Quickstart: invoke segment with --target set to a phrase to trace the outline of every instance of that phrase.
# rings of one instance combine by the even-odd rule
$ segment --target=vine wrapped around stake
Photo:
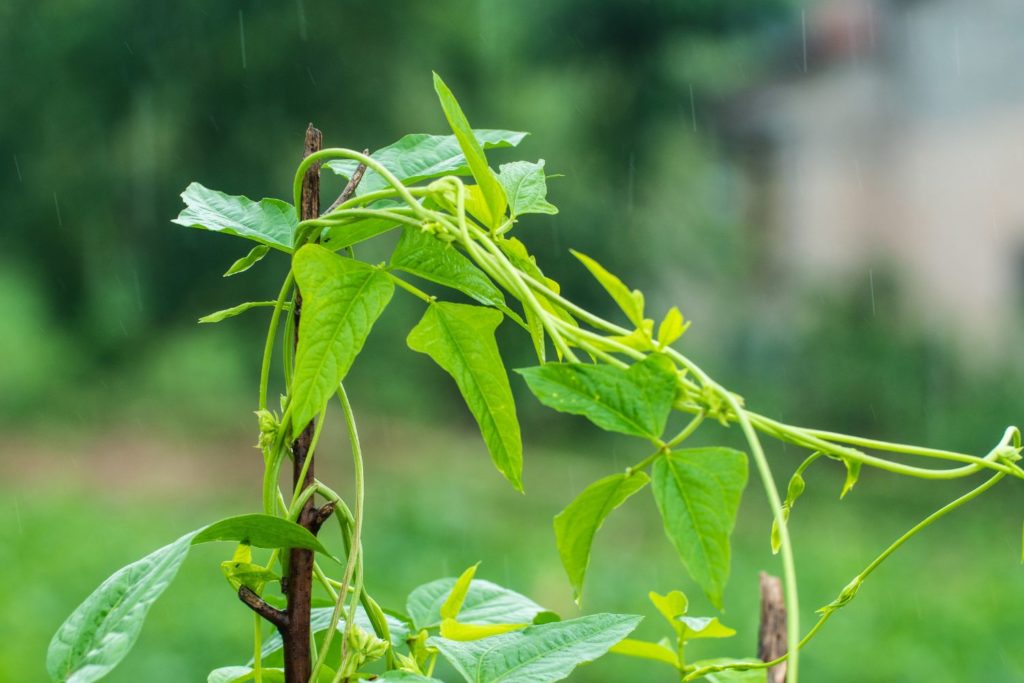
[[[214,323],[254,307],[273,305],[261,372],[258,415],[264,464],[263,514],[234,518],[195,532],[112,577],[74,613],[55,638],[48,661],[53,680],[97,680],[79,674],[100,655],[111,668],[124,652],[105,653],[102,636],[113,631],[134,637],[142,617],[196,539],[237,541],[240,545],[225,571],[234,586],[271,621],[282,618],[269,604],[269,587],[287,573],[285,548],[303,548],[329,555],[304,526],[295,523],[318,495],[328,501],[317,528],[333,513],[342,531],[345,558],[340,582],[315,561],[312,574],[334,607],[311,609],[311,681],[347,681],[378,674],[382,680],[430,682],[439,655],[466,681],[556,681],[605,652],[663,662],[681,682],[702,679],[764,681],[764,671],[786,660],[786,681],[798,683],[800,651],[838,610],[854,598],[868,576],[911,537],[1007,478],[1023,479],[1020,432],[1012,426],[985,456],[883,441],[789,425],[754,412],[674,346],[690,326],[676,307],[657,324],[646,316],[644,296],[583,254],[572,252],[621,309],[625,324],[608,321],[575,304],[545,275],[523,243],[509,234],[522,214],[558,212],[547,200],[544,162],[513,162],[491,170],[484,149],[516,146],[524,133],[472,129],[447,86],[435,74],[435,87],[453,136],[410,135],[375,153],[330,148],[307,155],[296,171],[292,205],[271,198],[255,202],[190,185],[183,195],[187,205],[176,223],[244,237],[260,244],[228,273],[251,266],[273,248],[291,255],[291,268],[275,302],[251,302],[204,317]],[[428,583],[411,592],[404,612],[384,612],[365,588],[363,458],[352,407],[342,383],[397,288],[423,302],[424,315],[408,334],[408,347],[429,357],[452,377],[478,425],[496,469],[522,491],[522,441],[509,377],[494,333],[506,317],[526,332],[540,364],[515,371],[541,403],[558,411],[583,416],[600,428],[646,441],[647,457],[586,487],[553,521],[556,544],[577,602],[581,600],[594,537],[609,514],[643,489],[650,487],[668,538],[697,587],[720,609],[730,570],[730,537],[748,477],[748,454],[729,448],[682,448],[708,419],[741,430],[772,510],[771,549],[781,554],[787,617],[787,654],[769,662],[743,658],[688,661],[688,643],[735,634],[715,618],[689,616],[689,601],[680,590],[648,597],[670,626],[673,638],[657,643],[627,638],[640,617],[602,613],[563,621],[524,596],[475,577],[475,565],[460,576]],[[840,461],[847,472],[842,496],[852,490],[864,466],[923,480],[961,479],[987,473],[988,480],[930,515],[897,539],[845,587],[806,634],[801,635],[797,578],[787,520],[805,486],[803,474],[812,464]],[[327,402],[336,394],[341,403],[351,443],[355,497],[352,509],[329,487],[297,467],[297,486],[289,503],[278,488],[281,465],[296,454],[289,445],[315,418],[307,462],[317,447]],[[348,179],[350,189],[323,215],[300,221],[296,214],[306,173],[318,164]],[[212,672],[212,681],[279,679],[280,637],[263,638],[256,628],[253,662]],[[809,453],[781,496],[761,438],[796,445]],[[387,264],[370,264],[355,259],[355,245],[396,230],[401,235]],[[281,334],[286,392],[277,414],[267,407],[272,354]],[[473,304],[442,300],[407,278],[460,292]],[[251,546],[273,549],[265,564],[252,563]],[[107,603],[120,605],[97,624],[92,617]]]

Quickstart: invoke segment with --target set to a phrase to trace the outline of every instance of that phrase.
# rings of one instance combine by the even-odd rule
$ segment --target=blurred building
[[[834,278],[870,285],[871,270],[889,267],[905,295],[904,304],[927,321],[958,333],[959,340],[973,347],[1001,350],[1024,300],[1024,64],[1024,4],[1018,0],[848,0],[811,4],[772,69],[773,76],[730,103],[734,142],[754,187],[747,220],[768,257],[763,267],[767,281],[806,285]]]

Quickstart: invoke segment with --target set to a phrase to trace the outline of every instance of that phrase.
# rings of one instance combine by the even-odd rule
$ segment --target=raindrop
[[[875,291],[873,279],[873,270],[869,268],[869,284],[871,301],[872,313],[873,317],[876,316],[876,310]]]
[[[304,4],[304,0],[296,0],[296,6],[298,18],[298,30],[300,39],[304,42],[308,41],[307,22]]]
[[[23,178],[18,160],[16,153],[13,157],[15,167],[19,182],[23,182]]]
[[[315,87],[313,88],[317,87],[317,83],[312,72],[310,67],[307,67],[307,74],[308,74],[312,84]]]
[[[691,114],[692,128],[695,133],[697,129],[696,115],[695,108],[695,100],[693,87],[692,82],[689,86],[689,90],[690,104]]]
[[[58,197],[55,191],[53,194],[58,224],[58,226],[62,228],[63,226]]]
[[[807,35],[806,10],[801,10],[802,34],[803,65],[803,72],[806,73],[808,69],[808,58]]]

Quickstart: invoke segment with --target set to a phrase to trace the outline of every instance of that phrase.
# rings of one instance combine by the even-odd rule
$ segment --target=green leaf
[[[246,238],[291,253],[294,231],[299,222],[294,206],[277,199],[265,199],[255,202],[243,196],[233,196],[209,189],[193,181],[181,195],[187,206],[172,222],[183,226],[208,230]]]
[[[254,679],[254,670],[250,667],[230,666],[216,669],[209,674],[207,683],[244,683]],[[262,668],[262,678],[265,683],[285,683],[284,673],[282,669],[270,668]]]
[[[380,676],[377,680],[386,681],[394,681],[402,683],[443,683],[437,679],[399,670],[392,670],[386,672]]]
[[[663,596],[653,591],[649,592],[648,596],[650,600],[659,612],[669,623],[677,633],[681,635],[682,631],[682,624],[678,619],[687,613],[688,607],[688,600],[685,594],[677,590],[673,590]]]
[[[409,134],[395,142],[372,153],[371,158],[378,162],[405,184],[410,185],[429,179],[449,175],[467,176],[472,174],[456,137],[452,135]],[[511,131],[478,129],[473,131],[473,135],[479,145],[484,149],[518,146],[528,133]],[[356,191],[360,195],[387,188],[388,182],[372,169],[368,169]],[[325,167],[347,178],[351,178],[359,163],[354,160],[336,160],[325,162]]]
[[[678,669],[680,665],[677,654],[669,648],[659,643],[626,638],[610,648],[610,653],[662,662]]]
[[[322,235],[321,242],[329,251],[337,251],[372,238],[396,228],[399,224],[390,220],[378,218],[364,218],[359,220],[336,225],[329,226]]]
[[[767,670],[763,668],[745,670],[726,670],[709,674],[703,678],[710,683],[767,683]],[[694,667],[701,668],[707,666],[739,663],[746,664],[763,664],[760,660],[751,658],[747,659],[717,658],[693,662]]]
[[[847,458],[842,458],[844,464],[847,472],[843,487],[841,492],[840,499],[843,499],[848,492],[853,489],[859,478],[862,466],[862,462],[858,460],[854,460]]]
[[[248,545],[263,548],[303,548],[327,554],[327,550],[315,536],[299,524],[276,516],[255,513],[226,518],[208,526],[199,532],[192,541],[192,545],[215,541],[234,541]]]
[[[318,414],[337,389],[366,340],[374,323],[386,307],[393,293],[394,286],[387,274],[363,263],[341,257],[318,245],[309,244],[301,248],[293,257],[293,270],[303,301],[292,384],[292,430],[296,435]]]
[[[579,604],[585,575],[590,559],[590,553],[594,537],[609,514],[631,496],[643,488],[650,480],[646,473],[639,471],[631,475],[617,474],[600,479],[589,486],[571,503],[553,519],[554,529],[558,551],[573,588],[575,601]]]
[[[498,226],[504,218],[507,203],[504,191],[494,173],[489,167],[482,147],[474,135],[469,123],[451,91],[438,74],[434,73],[434,86],[447,120],[465,156],[467,163],[489,209],[489,220],[485,220],[488,226],[493,228]]]
[[[550,363],[540,366],[516,370],[526,381],[533,394],[545,405],[558,411],[585,416],[602,429],[652,439],[658,439],[664,431],[676,392],[677,380],[670,361],[660,355],[652,355],[626,369],[608,365],[594,365],[578,363]]]
[[[445,601],[441,606],[440,611],[440,616],[444,619],[454,619],[458,614],[463,604],[476,571],[479,566],[479,562],[466,569],[463,573],[457,580]]]
[[[311,610],[310,624],[311,632],[317,634],[328,630],[332,619],[334,607],[318,607]],[[397,648],[404,645],[406,640],[410,635],[408,627],[404,622],[389,615],[385,614],[385,619],[388,625],[389,633],[393,647]],[[264,639],[261,651],[261,658],[266,659],[283,648],[283,642],[279,632],[275,631]],[[355,625],[369,633],[374,633],[373,625],[362,606],[356,607]],[[345,628],[345,619],[343,614],[336,627],[337,632],[342,633]]]
[[[681,638],[685,641],[700,639],[714,639],[731,637],[736,634],[735,630],[720,623],[717,617],[691,617],[681,616],[677,619],[682,625]]]
[[[490,278],[452,245],[444,242],[425,232],[412,228],[406,228],[391,257],[390,264],[392,268],[399,269],[432,282],[460,291],[482,304],[498,308],[510,316],[515,316],[507,306],[503,295]]]
[[[421,320],[408,335],[407,344],[412,350],[426,354],[453,377],[466,403],[478,424],[496,468],[521,492],[522,446],[515,405],[508,378],[494,334],[503,317],[499,311],[475,306],[443,302],[431,303]]]
[[[523,630],[474,641],[455,641],[433,636],[428,642],[437,648],[459,674],[469,683],[512,683],[526,681],[533,683],[547,683],[567,678],[576,666],[593,660],[605,654],[609,648],[627,636],[641,620],[639,616],[611,614],[596,614],[572,620],[528,627]]]
[[[260,301],[258,302],[246,302],[227,309],[220,310],[199,318],[198,322],[202,324],[216,323],[238,315],[253,308],[260,307],[276,307],[276,301]],[[284,309],[290,310],[290,304],[285,304]]]
[[[247,255],[239,259],[233,263],[223,276],[228,277],[246,271],[263,258],[270,250],[269,246],[261,244],[253,247]]]
[[[520,161],[500,165],[497,177],[505,192],[513,217],[529,213],[558,214],[558,209],[546,200],[547,189],[543,158],[535,163]]]
[[[46,667],[52,680],[59,683],[89,683],[103,678],[125,657],[134,645],[150,607],[170,584],[188,553],[195,532],[191,532],[145,557],[118,570],[99,586],[64,622],[51,640],[47,654]]]
[[[459,613],[461,621],[476,624],[530,623],[541,614],[547,614],[545,609],[524,595],[482,579],[472,579]],[[408,595],[406,609],[416,630],[439,627],[442,621],[441,607],[447,600],[456,582],[456,578],[443,578],[417,587]]]
[[[608,271],[592,258],[574,250],[570,250],[573,255],[582,262],[595,278],[606,290],[631,322],[640,329],[644,324],[644,295],[638,290],[631,290],[617,277]]]
[[[676,451],[658,459],[653,466],[653,493],[663,520],[666,534],[676,548],[685,567],[716,607],[722,609],[722,596],[730,568],[730,551],[729,538],[734,525],[742,493],[747,481],[747,459],[745,453],[725,448],[701,448]]]
[[[663,347],[671,344],[683,335],[690,325],[690,322],[684,322],[684,318],[678,308],[673,306],[668,312],[658,328],[657,339],[658,343]]]

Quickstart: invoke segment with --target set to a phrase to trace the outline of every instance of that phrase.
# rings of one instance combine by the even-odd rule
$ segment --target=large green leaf
[[[172,222],[180,225],[224,233],[249,239],[288,252],[292,251],[294,231],[299,222],[294,206],[278,199],[265,199],[255,202],[243,196],[233,196],[209,189],[193,181],[181,195],[187,206]]]
[[[447,120],[456,137],[489,211],[485,221],[491,227],[497,227],[504,218],[507,203],[504,191],[495,174],[489,167],[482,147],[474,135],[470,125],[453,94],[438,74],[434,73],[434,86]]]
[[[632,495],[643,488],[650,480],[646,473],[639,471],[631,475],[617,474],[600,479],[589,486],[571,503],[553,519],[557,547],[563,564],[573,587],[575,600],[579,603],[586,571],[589,564],[591,548],[595,534],[600,529],[608,515]]]
[[[317,634],[328,630],[334,611],[333,607],[312,608],[310,619],[310,628],[312,633]],[[404,622],[389,615],[385,615],[392,644],[396,648],[404,645],[410,634],[408,627]],[[261,656],[264,660],[283,648],[283,643],[280,633],[275,631],[263,640]],[[374,632],[373,625],[362,606],[357,606],[356,610],[355,621],[356,626],[370,633]],[[336,628],[338,632],[343,632],[345,628],[345,619],[343,614],[338,623]]]
[[[461,291],[482,304],[495,307],[509,313],[504,296],[490,278],[452,245],[444,242],[425,232],[414,228],[406,228],[391,257],[390,264],[392,268],[399,269],[435,283]]]
[[[190,532],[172,543],[117,571],[99,586],[64,622],[51,640],[46,659],[47,670],[52,680],[61,683],[89,683],[103,678],[129,653],[137,638],[149,609],[173,580],[186,556],[193,538],[197,532]]]
[[[392,670],[386,672],[380,676],[377,680],[386,681],[391,681],[403,683],[443,683],[438,679],[432,678],[409,672],[398,670]]]
[[[475,306],[445,302],[431,303],[421,320],[408,335],[407,342],[411,349],[428,355],[453,377],[466,403],[478,424],[493,461],[497,468],[518,490],[522,491],[522,445],[515,405],[507,374],[494,335],[503,315],[496,310]]]
[[[410,185],[425,180],[446,175],[468,175],[472,174],[458,141],[454,135],[409,134],[395,142],[372,153],[371,157],[378,162],[405,184]],[[527,134],[513,131],[477,129],[472,134],[483,149],[517,146]],[[386,188],[388,182],[374,170],[367,170],[357,189],[357,194],[364,194]],[[347,178],[351,177],[359,164],[354,160],[334,160],[324,164],[327,168]]]
[[[309,244],[301,248],[293,257],[293,270],[303,301],[292,386],[292,424],[295,435],[319,412],[337,389],[361,349],[375,322],[390,301],[394,286],[387,274],[363,263],[341,257],[318,245]]]
[[[743,452],[725,448],[700,448],[677,451],[658,459],[653,466],[653,493],[663,520],[666,534],[676,548],[685,567],[715,606],[721,609],[723,591],[730,572],[730,539],[748,473],[747,458]]]
[[[529,623],[546,610],[524,595],[485,580],[473,579],[460,607],[459,618],[463,623],[484,624]],[[442,621],[441,610],[456,584],[456,578],[443,578],[417,587],[408,595],[406,609],[417,630],[438,627]]]
[[[529,213],[558,214],[558,209],[546,200],[547,189],[544,168],[544,159],[535,163],[520,161],[504,164],[499,167],[498,179],[504,189],[512,216],[516,216]]]
[[[639,616],[611,614],[596,614],[572,620],[528,627],[523,630],[472,641],[455,641],[433,636],[429,641],[469,683],[514,683],[518,682],[545,683],[562,680],[570,675],[575,666],[594,660],[607,652],[609,648],[627,636],[641,620]]]
[[[603,429],[651,439],[658,439],[663,432],[675,397],[677,380],[670,361],[659,355],[652,355],[626,369],[608,365],[596,365],[577,363],[552,363],[516,371],[525,378],[530,389],[543,404],[558,411],[584,416]]]
[[[208,526],[195,536],[192,543],[197,544],[215,541],[232,541],[262,548],[304,548],[327,554],[327,550],[315,536],[302,526],[286,519],[266,514],[247,514],[224,519]]]
[[[342,224],[329,226],[322,235],[321,242],[325,247],[332,251],[337,251],[372,238],[396,228],[399,224],[391,220],[376,218],[364,218],[360,220]]]

